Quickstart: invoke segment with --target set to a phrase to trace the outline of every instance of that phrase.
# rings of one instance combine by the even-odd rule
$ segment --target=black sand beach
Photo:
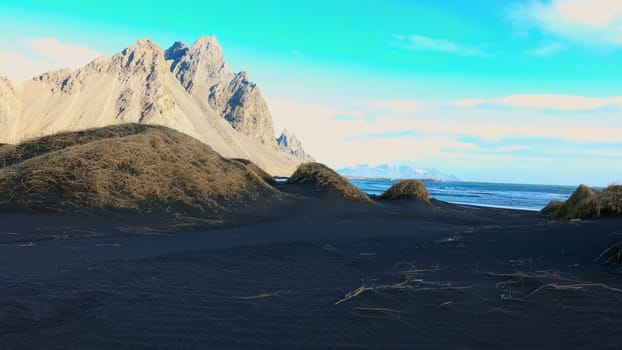
[[[618,266],[593,261],[605,248],[622,239],[622,220],[613,218],[592,221],[552,222],[532,212],[458,206],[434,202],[435,208],[402,202],[355,203],[313,199],[301,199],[254,211],[241,226],[168,232],[148,228],[163,225],[149,219],[80,217],[57,214],[0,214],[0,344],[2,349],[373,349],[622,349],[622,272]]]

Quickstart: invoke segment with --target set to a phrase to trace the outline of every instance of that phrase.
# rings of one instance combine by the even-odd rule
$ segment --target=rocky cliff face
[[[266,145],[275,146],[274,140],[275,140],[273,123],[268,107],[257,86],[248,80],[246,72],[240,72],[234,76],[232,80],[228,82],[221,82],[211,87],[208,99],[210,105],[216,110],[221,112],[224,117],[233,127],[237,131],[257,140]]]
[[[171,71],[187,91],[198,99],[201,104],[212,109],[222,115],[224,119],[230,123],[235,130],[270,147],[275,147],[274,138],[274,130],[271,116],[267,106],[257,86],[248,80],[246,72],[232,73],[226,65],[222,54],[222,50],[215,37],[206,36],[199,39],[189,48],[184,43],[177,42],[166,51],[165,57],[170,63]]]
[[[276,140],[278,149],[289,157],[300,163],[315,162],[315,160],[308,154],[304,151],[301,143],[295,135],[286,129],[285,128]]]
[[[7,130],[9,126],[9,122],[19,115],[21,108],[21,101],[20,103],[17,87],[9,80],[0,76],[0,134],[3,130]]]
[[[149,40],[141,40],[110,58],[100,58],[77,70],[62,70],[50,72],[34,78],[16,87],[5,79],[0,80],[0,143],[17,143],[25,139],[67,131],[84,129],[131,122],[164,125],[192,136],[211,146],[223,156],[249,159],[272,174],[289,175],[296,166],[295,161],[278,151],[273,136],[269,144],[270,130],[260,130],[272,126],[270,115],[251,112],[246,106],[266,104],[262,101],[252,101],[252,84],[229,71],[214,39],[202,38],[189,48],[178,42],[165,52]],[[214,108],[209,101],[212,86],[223,84],[222,101],[227,100],[223,108]],[[254,115],[258,120],[267,119],[264,123],[252,123]],[[237,124],[240,129],[234,128],[231,124]],[[252,125],[259,125],[256,130]]]

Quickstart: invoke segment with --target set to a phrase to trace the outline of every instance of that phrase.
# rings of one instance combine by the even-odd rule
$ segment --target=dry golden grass
[[[622,185],[610,185],[599,193],[600,215],[618,215],[622,214]]]
[[[540,211],[540,215],[546,217],[554,217],[559,209],[564,205],[564,202],[557,200],[552,200]]]
[[[216,217],[232,213],[261,199],[272,200],[279,199],[282,195],[265,181],[270,176],[248,161],[224,159],[208,146],[189,136],[165,127],[127,124],[83,131],[58,134],[28,141],[16,146],[11,145],[0,148],[0,210],[61,211],[91,213],[114,212],[141,214],[156,213]]]
[[[300,165],[291,177],[286,182],[285,190],[294,192],[305,195],[314,196],[320,195],[320,196],[346,199],[363,202],[371,202],[370,198],[363,192],[357,188],[346,179],[325,165],[318,163],[305,163]]]
[[[416,180],[402,180],[392,186],[380,196],[381,199],[396,200],[408,199],[412,199],[424,202],[429,204],[429,195],[427,190],[425,186],[420,182]]]
[[[65,132],[33,139],[25,141],[17,145],[6,145],[0,148],[0,169],[46,153],[88,143],[97,140],[119,138],[131,135],[146,134],[169,129],[161,126],[152,126],[140,124],[122,124],[99,128],[73,132]]]
[[[544,215],[548,214],[560,219],[564,219],[568,220],[572,219],[595,218],[606,216],[617,216],[622,214],[622,185],[612,185],[600,191],[590,188],[584,185],[580,185],[570,197],[567,201],[560,204],[552,202],[540,211]]]
[[[561,219],[570,219],[592,217],[597,216],[598,201],[597,199],[598,191],[581,184],[568,199],[555,213],[555,217]]]

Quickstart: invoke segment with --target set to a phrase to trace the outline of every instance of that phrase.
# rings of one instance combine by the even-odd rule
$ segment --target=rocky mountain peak
[[[272,147],[276,147],[274,136],[274,129],[271,116],[268,107],[259,90],[254,83],[249,81],[246,72],[243,71],[233,76],[228,82],[220,82],[210,87],[208,98],[208,102],[211,107],[222,114],[227,121],[232,125],[235,130],[245,135],[258,140],[262,143]]]
[[[178,41],[176,41],[171,47],[166,50],[164,54],[166,60],[171,60],[175,61],[178,60],[186,54],[189,49],[187,45],[182,42]]]
[[[249,81],[247,73],[243,71],[236,74],[230,71],[225,62],[222,54],[222,50],[215,37],[211,36],[200,37],[187,51],[181,44],[175,44],[167,50],[166,58],[170,65],[170,70],[186,90],[203,104],[206,109],[211,109],[224,117],[236,131],[271,147],[276,148],[272,119],[267,106],[256,85]]]
[[[277,146],[279,150],[295,160],[300,163],[315,162],[315,160],[308,154],[303,150],[302,144],[296,136],[287,129],[284,129],[276,140]]]
[[[143,71],[147,72],[159,66],[164,66],[164,54],[161,48],[154,43],[151,39],[139,39],[136,43],[126,48],[119,53],[113,56],[112,61],[124,68],[133,72]]]
[[[193,47],[202,47],[206,49],[210,48],[216,50],[220,52],[221,51],[221,47],[217,40],[218,39],[214,36],[206,35],[200,37],[193,43]]]
[[[143,39],[138,40],[133,44],[121,51],[121,54],[126,55],[138,54],[155,53],[162,53],[162,49],[154,43],[152,39]]]
[[[197,97],[205,97],[210,86],[222,81],[228,80],[232,78],[233,74],[226,65],[222,54],[222,50],[215,37],[209,36],[204,36],[195,41],[191,48],[180,42],[175,43],[170,48],[166,50],[165,58],[170,64],[170,70],[180,82],[186,90]]]

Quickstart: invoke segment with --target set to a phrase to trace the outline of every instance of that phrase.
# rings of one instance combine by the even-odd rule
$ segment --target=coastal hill
[[[100,57],[78,70],[64,69],[46,73],[18,85],[5,78],[0,78],[0,143],[15,144],[31,138],[63,132],[127,123],[136,123],[166,126],[194,137],[207,144],[224,157],[248,159],[273,175],[290,175],[300,161],[278,150],[271,115],[258,87],[249,80],[246,72],[232,73],[226,65],[216,38],[207,36],[199,39],[190,47],[178,42],[165,51],[149,40],[142,39],[111,57]]]
[[[364,164],[338,169],[337,172],[342,175],[348,177],[373,178],[402,179],[431,179],[443,181],[456,181],[459,179],[455,176],[442,173],[435,169],[418,169],[407,165],[387,164],[382,164],[375,166],[371,166]]]
[[[220,220],[260,201],[264,203],[281,199],[283,195],[270,185],[271,177],[248,161],[223,158],[210,147],[191,137],[166,127],[137,124],[125,124],[77,132],[62,133],[31,140],[18,145],[10,145],[0,148],[0,211],[42,211],[96,214],[108,213],[176,215],[191,215],[207,219]]]

